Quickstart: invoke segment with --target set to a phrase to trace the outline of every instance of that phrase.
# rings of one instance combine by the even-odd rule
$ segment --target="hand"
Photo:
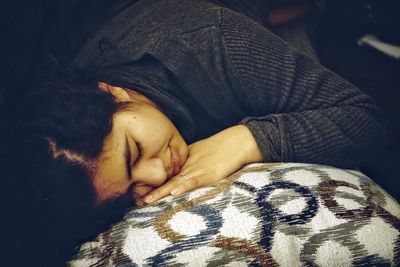
[[[143,199],[143,197],[154,189],[154,187],[146,184],[136,184],[133,190],[133,195],[135,202],[136,205],[139,206],[143,206],[146,204]]]
[[[177,195],[187,192],[196,188],[214,183],[227,177],[238,170],[244,165],[249,163],[262,161],[262,155],[249,129],[243,125],[238,125],[226,129],[206,139],[201,140],[189,146],[189,155],[186,161],[182,167],[180,173],[161,186],[153,190],[144,197],[144,202],[148,204],[156,201],[170,194]],[[180,175],[184,175],[190,179],[187,180]]]

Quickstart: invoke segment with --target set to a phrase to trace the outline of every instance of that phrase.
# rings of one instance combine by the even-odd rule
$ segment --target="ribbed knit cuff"
[[[283,126],[279,121],[279,115],[272,115],[274,116],[260,117],[250,117],[243,119],[240,123],[248,127],[252,133],[263,155],[265,162],[286,162],[291,161],[291,153],[289,145],[288,145],[286,133]]]

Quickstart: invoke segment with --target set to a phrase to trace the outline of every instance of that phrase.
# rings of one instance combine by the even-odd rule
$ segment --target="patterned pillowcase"
[[[196,190],[183,196],[166,198],[154,205],[130,210],[122,220],[100,235],[94,241],[83,244],[79,251],[69,263],[69,266],[171,266],[224,266],[297,266],[301,265],[314,266],[349,266],[392,265],[396,266],[400,264],[400,207],[397,202],[367,177],[358,171],[339,169],[327,166],[304,164],[287,163],[285,164],[257,164],[249,165],[221,182],[212,186]]]

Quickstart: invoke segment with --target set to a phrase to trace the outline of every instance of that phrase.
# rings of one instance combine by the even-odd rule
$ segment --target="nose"
[[[149,185],[157,187],[164,183],[167,179],[167,173],[164,166],[163,161],[159,158],[153,158],[149,159],[143,159],[138,162],[133,166],[132,171],[133,183],[140,183]]]

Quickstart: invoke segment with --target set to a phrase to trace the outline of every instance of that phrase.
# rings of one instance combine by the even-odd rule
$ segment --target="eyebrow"
[[[127,177],[131,178],[131,167],[130,163],[131,159],[131,154],[130,152],[128,139],[126,136],[126,139],[124,151],[124,157],[126,164]]]

